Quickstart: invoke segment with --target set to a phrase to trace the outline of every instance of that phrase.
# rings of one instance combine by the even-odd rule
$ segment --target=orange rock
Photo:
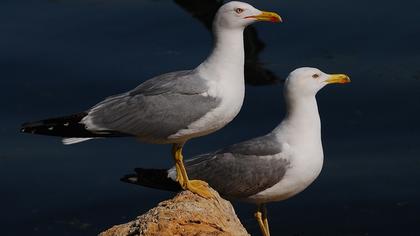
[[[210,199],[206,199],[199,196],[188,191],[184,191],[178,194],[172,199],[161,202],[154,208],[130,222],[125,224],[115,226],[101,233],[99,236],[178,236],[211,236],[232,236],[247,236],[249,235],[242,225],[237,217],[231,204],[227,201],[221,198],[212,188],[211,190],[217,198]]]

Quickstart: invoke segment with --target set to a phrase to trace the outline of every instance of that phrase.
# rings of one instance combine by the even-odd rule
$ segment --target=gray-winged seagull
[[[292,72],[286,80],[284,88],[284,95],[286,106],[286,114],[283,120],[276,128],[266,135],[235,144],[214,152],[201,155],[185,161],[185,166],[189,174],[193,178],[206,181],[222,195],[228,199],[250,202],[258,205],[258,209],[255,215],[264,236],[269,235],[269,230],[265,204],[269,202],[285,200],[302,191],[312,183],[320,173],[323,162],[323,150],[321,140],[321,124],[315,94],[327,84],[336,83],[350,83],[349,77],[342,74],[326,74],[315,68],[299,68]],[[180,186],[175,182],[176,176],[174,167],[168,170],[146,169],[136,168],[136,174],[128,175],[121,179],[124,181],[149,187],[177,191]]]
[[[244,97],[244,58],[243,31],[246,26],[257,21],[281,22],[281,17],[275,13],[261,11],[246,3],[233,1],[225,4],[218,10],[213,22],[213,31],[215,40],[214,47],[208,58],[195,69],[168,73],[149,79],[131,91],[107,98],[85,112],[67,116],[22,124],[21,132],[64,137],[63,144],[72,144],[95,138],[134,136],[143,142],[163,144],[173,144],[172,152],[176,165],[176,178],[183,189],[187,189],[204,197],[209,197],[210,193],[203,181],[189,180],[183,163],[182,148],[187,140],[208,134],[220,129],[230,122],[239,113]]]

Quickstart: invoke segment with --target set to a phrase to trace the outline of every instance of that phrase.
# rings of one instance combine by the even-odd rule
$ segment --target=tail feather
[[[63,144],[66,145],[76,144],[82,142],[92,139],[94,138],[63,138],[62,141]]]
[[[81,123],[81,120],[87,115],[87,111],[67,116],[48,119],[33,122],[29,122],[22,124],[21,132],[26,133],[45,135],[53,136],[57,136],[67,138],[86,138],[77,140],[75,139],[64,139],[63,143],[67,144],[75,143],[87,140],[87,138],[104,137],[115,137],[132,136],[127,134],[115,131],[102,131],[96,133],[86,129],[84,124]]]
[[[137,173],[133,174],[126,175],[120,180],[127,183],[139,185],[146,187],[170,191],[178,191],[183,190],[178,183],[172,179],[168,177],[168,171],[165,169],[150,169],[136,168],[135,171]]]

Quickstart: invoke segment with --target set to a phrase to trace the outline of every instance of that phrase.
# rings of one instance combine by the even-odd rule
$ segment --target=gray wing
[[[146,81],[141,84],[134,89],[129,92],[129,95],[133,96],[138,95],[142,95],[149,96],[162,94],[167,93],[171,93],[186,94],[190,95],[199,94],[207,91],[208,87],[203,81],[196,73],[194,70],[186,70],[182,71],[179,71],[167,73],[153,78]]]
[[[285,174],[289,164],[288,160],[280,158],[281,151],[278,143],[275,144],[271,135],[267,135],[234,145],[214,153],[205,154],[185,162],[186,169],[190,178],[205,180],[222,195],[231,199],[241,199],[258,193],[273,186],[281,180]]]
[[[269,134],[251,139],[246,141],[231,145],[219,151],[223,153],[232,153],[246,155],[262,156],[273,155],[277,154],[281,152],[281,147],[274,134],[270,133]]]
[[[101,130],[111,130],[135,135],[145,139],[156,140],[164,139],[182,129],[186,128],[190,124],[204,116],[209,111],[217,107],[221,100],[214,97],[201,95],[209,90],[207,84],[193,71],[180,71],[166,74],[148,80],[129,92],[108,98],[95,106],[89,111],[85,124],[92,124],[92,129]]]

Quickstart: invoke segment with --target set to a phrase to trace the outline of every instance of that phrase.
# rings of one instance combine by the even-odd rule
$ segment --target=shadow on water
[[[157,74],[192,67],[205,57],[211,46],[208,32],[212,16],[221,2],[217,1],[140,1],[68,1],[35,2],[29,1],[1,1],[0,8],[0,70],[1,99],[0,154],[0,223],[3,235],[93,235],[114,224],[125,222],[150,208],[172,194],[120,183],[119,178],[137,166],[161,168],[171,166],[168,156],[170,146],[142,144],[127,138],[95,141],[65,147],[55,138],[19,134],[18,129],[21,122],[84,110],[104,97],[124,91]],[[314,2],[290,1],[250,1],[259,8],[278,11],[286,21],[279,26],[257,24],[245,31],[247,84],[275,84],[271,86],[249,86],[242,111],[234,121],[221,131],[189,142],[185,150],[188,157],[269,132],[283,117],[281,85],[274,83],[296,67],[311,65],[329,72],[349,73],[353,82],[347,86],[332,86],[323,90],[318,96],[323,128],[325,164],[321,175],[313,185],[297,196],[284,202],[271,204],[269,209],[272,231],[287,235],[419,235],[420,190],[417,185],[420,178],[420,105],[420,55],[419,2],[372,1],[340,2],[327,0]],[[258,235],[258,229],[252,215],[254,205],[235,203],[239,216],[251,233]],[[191,20],[191,15],[200,21]]]

